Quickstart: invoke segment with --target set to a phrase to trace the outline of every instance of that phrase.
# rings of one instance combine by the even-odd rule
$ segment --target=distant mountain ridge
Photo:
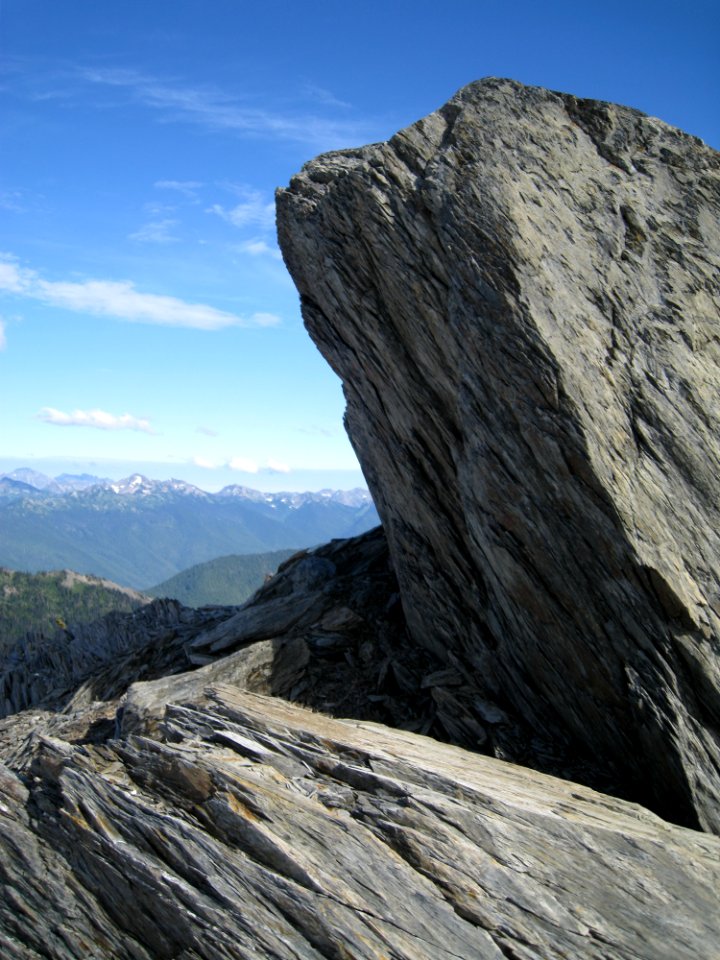
[[[117,481],[83,475],[52,478],[22,468],[0,476],[0,566],[29,571],[66,568],[106,578],[135,589],[162,582],[193,565],[231,554],[251,554],[312,546],[330,539],[357,535],[380,523],[377,513],[367,490],[267,493],[232,484],[213,494],[178,479],[152,480],[138,473]]]
[[[0,473],[0,481],[12,481],[22,483],[40,491],[54,494],[83,489],[94,485],[110,483],[109,479],[87,474],[81,474],[77,475],[65,473],[59,475],[54,478],[30,468],[20,468],[8,473]]]
[[[226,486],[216,493],[211,493],[185,481],[172,478],[160,481],[150,479],[137,472],[117,481],[88,474],[75,475],[64,473],[54,478],[28,468],[18,468],[10,472],[0,473],[0,498],[4,496],[3,489],[54,495],[76,492],[86,492],[97,487],[110,490],[121,495],[133,494],[148,495],[167,492],[186,493],[190,495],[209,497],[240,497],[247,500],[271,502],[279,499],[297,506],[310,500],[320,502],[334,502],[356,507],[372,503],[372,498],[367,489],[361,488],[342,490],[323,489],[316,492],[301,492],[289,491],[274,493],[264,492],[236,484]]]

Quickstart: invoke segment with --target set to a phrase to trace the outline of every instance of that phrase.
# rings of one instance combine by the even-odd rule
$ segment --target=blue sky
[[[51,473],[87,471],[116,478],[139,469],[155,478],[180,477],[212,490],[232,481],[265,490],[355,486],[363,480],[342,427],[342,390],[302,327],[296,293],[279,256],[274,235],[273,193],[316,153],[382,139],[438,107],[465,83],[490,74],[637,107],[720,147],[720,16],[717,2],[605,2],[403,2],[243,2],[239,0],[0,0],[0,472],[25,464]]]

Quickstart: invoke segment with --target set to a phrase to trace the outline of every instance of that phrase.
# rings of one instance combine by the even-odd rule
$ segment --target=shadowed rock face
[[[612,762],[637,797],[672,820],[720,830],[719,670],[720,350],[720,166],[717,154],[699,141],[635,111],[493,79],[467,86],[443,108],[384,143],[314,159],[278,196],[279,236],[284,255],[301,295],[305,325],[345,385],[349,431],[385,526],[411,636],[441,656],[450,654],[471,671],[479,691],[522,717],[544,737],[571,735],[584,750]]]

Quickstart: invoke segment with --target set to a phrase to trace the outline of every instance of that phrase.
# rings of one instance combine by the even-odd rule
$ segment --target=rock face
[[[438,111],[382,144],[322,156],[306,166],[278,196],[279,235],[284,256],[299,289],[307,328],[345,385],[347,426],[387,532],[411,636],[439,656],[453,656],[474,678],[478,690],[549,738],[569,736],[586,752],[612,763],[635,797],[675,822],[720,830],[720,442],[720,166],[718,155],[698,140],[632,110],[490,78],[469,86]]]
[[[276,699],[239,692],[237,686],[208,685],[214,663],[192,674],[133,686],[118,735],[105,743],[88,743],[78,732],[37,730],[0,772],[0,951],[7,960],[94,958],[212,960],[307,960],[394,957],[410,960],[559,960],[566,957],[623,960],[671,960],[717,956],[720,839],[666,824],[643,809],[528,770],[375,724],[335,721]],[[157,703],[172,695],[159,727],[155,723]]]

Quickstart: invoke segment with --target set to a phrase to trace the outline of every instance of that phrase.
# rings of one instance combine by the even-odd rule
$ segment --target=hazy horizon
[[[216,492],[224,487],[235,484],[263,492],[317,492],[324,489],[343,491],[360,488],[367,489],[367,484],[361,470],[298,470],[286,473],[265,468],[255,473],[227,470],[217,470],[212,473],[187,463],[121,461],[113,460],[83,460],[68,458],[40,458],[21,461],[14,458],[0,457],[0,475],[9,474],[18,469],[27,468],[53,478],[62,474],[82,475],[86,474],[117,481],[136,473],[141,474],[152,480],[164,481],[172,479],[184,481],[208,492]]]

